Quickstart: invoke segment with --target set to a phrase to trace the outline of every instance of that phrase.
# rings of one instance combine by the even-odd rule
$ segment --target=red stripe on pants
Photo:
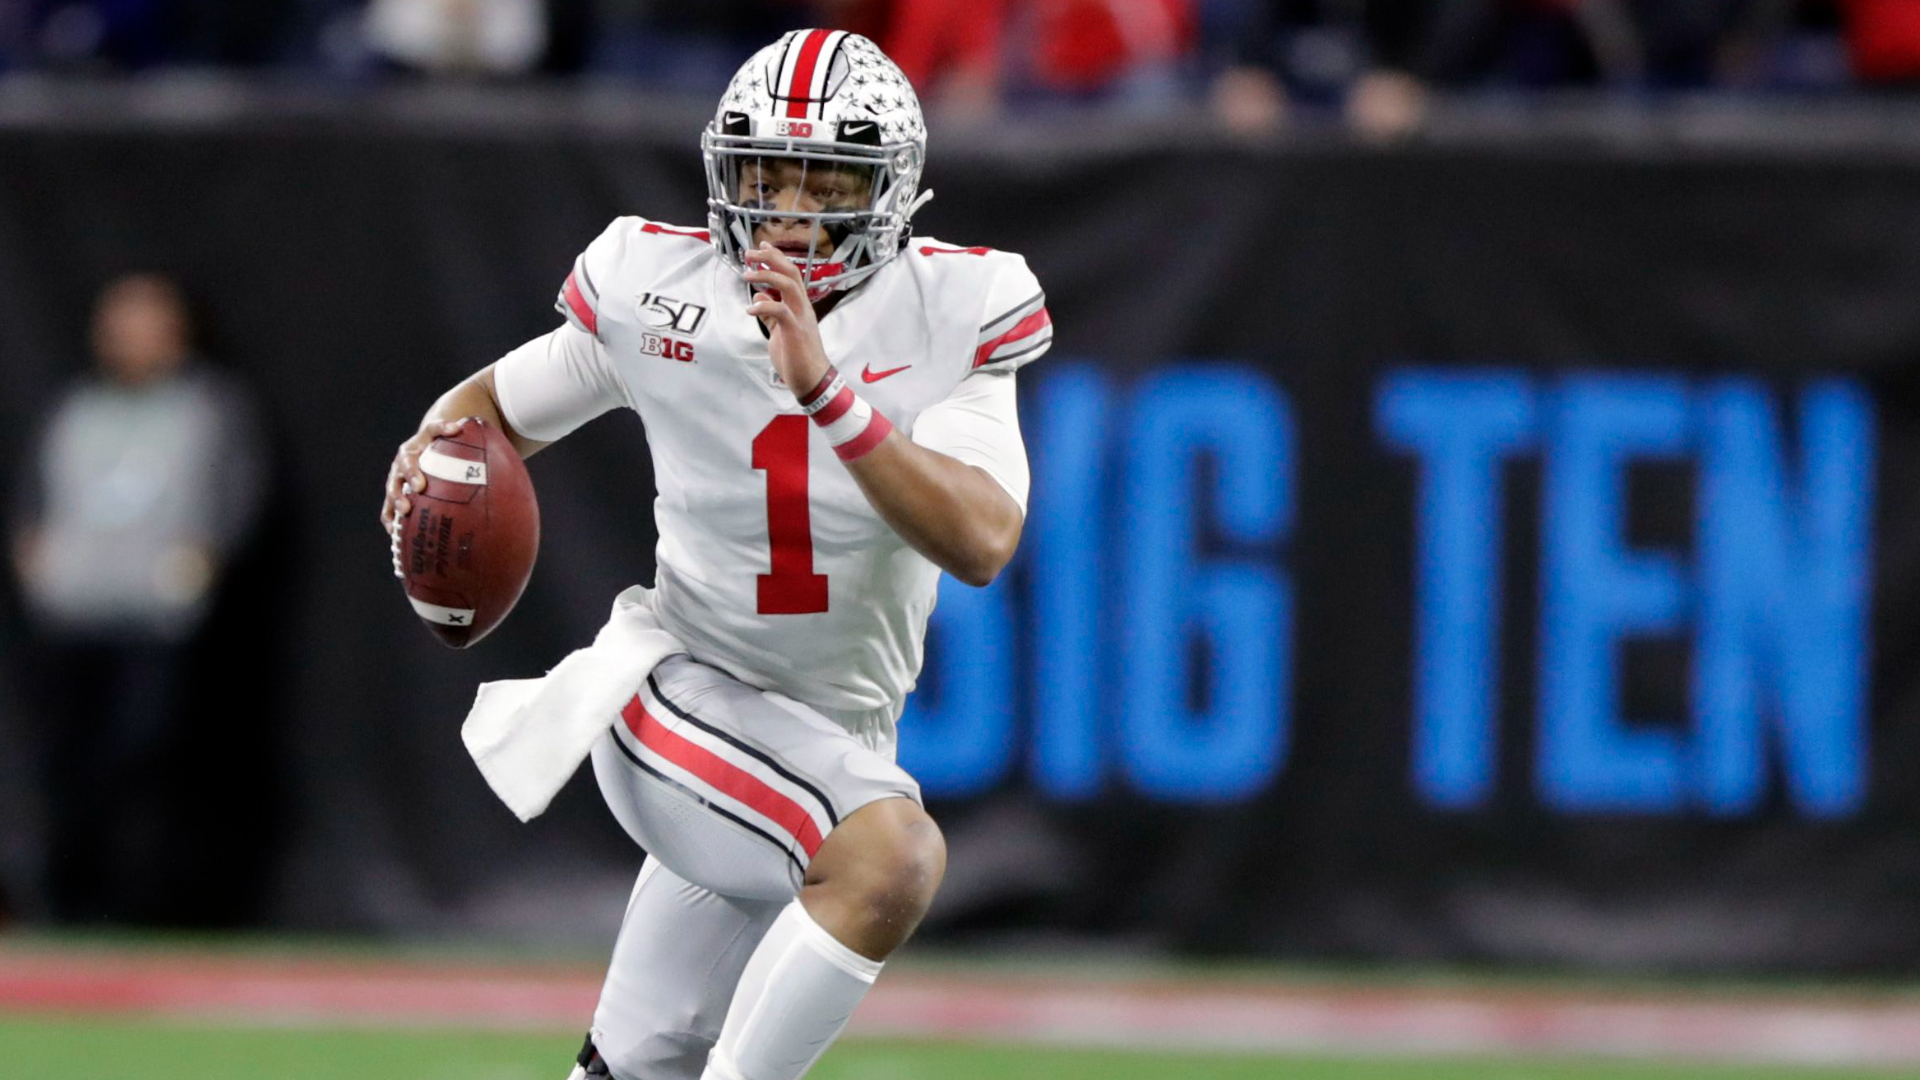
[[[819,849],[823,839],[814,820],[803,808],[756,777],[704,748],[667,729],[646,708],[637,694],[622,711],[622,718],[641,744],[726,795],[749,807],[791,835],[811,859]]]

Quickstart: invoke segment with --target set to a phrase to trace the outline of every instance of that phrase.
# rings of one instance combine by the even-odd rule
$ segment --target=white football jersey
[[[507,422],[525,437],[550,442],[607,409],[627,404],[638,412],[646,430],[656,483],[656,613],[698,659],[827,711],[898,710],[916,681],[940,571],[883,522],[771,365],[767,337],[746,309],[749,289],[716,254],[705,231],[619,218],[578,258],[557,303],[570,324],[520,348],[495,366],[496,387]],[[1053,332],[1040,286],[1020,255],[914,237],[908,249],[843,298],[819,323],[826,354],[855,390],[909,439],[984,469],[1025,508],[1028,477],[1014,409],[1012,370],[1046,352]]]

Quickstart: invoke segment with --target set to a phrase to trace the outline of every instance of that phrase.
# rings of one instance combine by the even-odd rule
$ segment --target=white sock
[[[783,910],[750,958],[737,987],[716,1046],[710,1055],[701,1080],[799,1080],[838,1036],[882,969],[884,963],[858,955],[818,925],[797,899]]]

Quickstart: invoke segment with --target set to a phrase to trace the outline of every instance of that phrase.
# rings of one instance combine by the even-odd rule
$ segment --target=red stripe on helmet
[[[831,31],[815,29],[809,32],[796,62],[792,83],[789,88],[787,114],[788,118],[806,118],[814,70],[820,53]]]

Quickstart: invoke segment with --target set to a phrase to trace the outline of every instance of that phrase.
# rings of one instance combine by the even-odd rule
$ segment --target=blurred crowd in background
[[[246,69],[291,79],[343,82],[426,76],[477,79],[616,79],[651,89],[712,96],[750,51],[794,26],[833,25],[865,32],[900,62],[934,111],[956,120],[1086,104],[1138,112],[1209,106],[1223,123],[1244,131],[1271,130],[1304,113],[1341,116],[1365,133],[1391,134],[1415,125],[1433,88],[1529,92],[1577,86],[1648,95],[1692,91],[1819,94],[1867,88],[1897,92],[1920,83],[1920,4],[1910,0],[1029,0],[711,0],[697,4],[626,0],[11,0],[0,8],[0,72],[108,73],[179,69]]]

